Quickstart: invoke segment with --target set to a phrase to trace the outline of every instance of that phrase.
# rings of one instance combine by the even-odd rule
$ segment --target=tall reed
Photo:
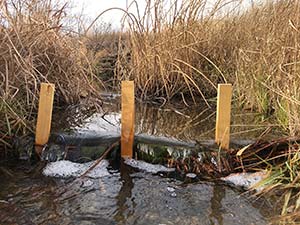
[[[234,40],[228,36],[232,27],[223,24],[219,20],[218,12],[224,7],[224,3],[218,2],[214,4],[210,10],[207,9],[207,1],[203,0],[182,1],[174,0],[170,1],[156,0],[154,1],[147,1],[146,8],[141,10],[134,3],[131,7],[136,6],[138,16],[134,19],[129,19],[128,22],[131,56],[130,60],[120,65],[121,71],[117,74],[119,79],[130,78],[136,81],[138,93],[142,99],[146,99],[164,97],[169,100],[177,96],[188,96],[195,100],[195,96],[201,96],[206,102],[206,98],[215,95],[217,83],[230,81],[234,77],[234,73],[226,78],[223,72],[232,71],[232,67],[228,61],[232,58]],[[219,38],[215,37],[216,31]],[[144,11],[143,15],[139,11]],[[221,41],[221,37],[225,39]]]
[[[300,17],[300,0],[272,0],[260,2],[242,0],[238,1],[223,1],[189,0],[170,0],[147,0],[146,10],[140,10],[133,1],[131,8],[136,7],[138,12],[136,18],[128,20],[131,60],[118,63],[117,80],[128,79],[134,79],[137,85],[137,94],[143,99],[164,98],[168,100],[180,95],[184,100],[189,96],[195,100],[200,97],[209,104],[207,98],[216,95],[216,89],[217,83],[226,82],[232,82],[234,86],[235,104],[246,110],[256,111],[262,114],[264,119],[272,118],[281,125],[283,135],[297,136],[300,132]],[[284,201],[282,212],[286,219],[293,219],[288,222],[299,220],[299,154],[294,151],[288,151],[285,162],[277,166],[269,168],[271,176],[266,190],[283,191]]]
[[[13,1],[3,0],[0,4],[0,80],[0,138],[1,142],[7,144],[10,135],[17,134],[21,135],[34,130],[35,115],[38,101],[39,84],[42,82],[48,82],[55,83],[56,87],[55,102],[56,105],[72,104],[79,101],[81,97],[87,97],[97,93],[98,86],[95,79],[92,68],[88,59],[88,52],[85,45],[80,42],[78,37],[73,33],[68,31],[63,25],[66,18],[66,5],[60,4],[51,0],[11,0]]]
[[[136,81],[138,94],[142,99],[165,98],[169,100],[177,96],[184,97],[188,96],[194,99],[198,96],[205,100],[209,97],[215,96],[217,83],[230,82],[234,83],[237,104],[244,108],[260,112],[266,116],[273,116],[286,132],[292,135],[297,135],[299,131],[299,42],[300,35],[299,10],[300,5],[298,0],[276,0],[250,4],[249,1],[229,1],[221,0],[214,3],[204,0],[181,1],[175,0],[170,1],[160,0],[147,1],[146,8],[141,10],[134,1],[130,7],[131,12],[135,6],[138,12],[136,17],[128,19],[129,41],[128,45],[131,57],[118,63],[116,79],[120,80],[129,78]]]

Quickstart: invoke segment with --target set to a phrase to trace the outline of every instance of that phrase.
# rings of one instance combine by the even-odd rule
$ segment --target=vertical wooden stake
[[[217,108],[216,127],[215,140],[217,144],[219,144],[222,149],[227,149],[229,148],[230,138],[230,126],[231,108],[232,88],[232,84],[218,84],[218,93]]]
[[[37,147],[36,150],[38,154],[40,154],[42,148],[38,147],[45,145],[48,141],[50,133],[51,126],[52,112],[53,106],[54,92],[55,88],[54,84],[45,83],[41,83],[39,102],[37,121],[36,128],[36,132],[35,143]]]
[[[134,86],[134,82],[132,81],[122,81],[121,94],[121,99],[122,103],[121,108],[122,108],[121,119],[121,156],[123,157],[127,157],[132,158],[133,156],[133,147],[135,128],[135,111]]]

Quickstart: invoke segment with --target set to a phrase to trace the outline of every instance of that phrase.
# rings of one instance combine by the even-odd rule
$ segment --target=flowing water
[[[255,201],[241,191],[218,182],[198,181],[194,182],[189,178],[182,180],[175,179],[164,174],[154,174],[144,171],[134,169],[128,165],[122,164],[120,170],[109,168],[107,174],[97,178],[56,178],[43,176],[39,167],[35,168],[17,165],[6,167],[5,172],[2,168],[0,190],[0,224],[101,224],[105,225],[114,224],[202,224],[267,224],[270,211],[266,210],[271,207],[267,202]]]
[[[104,151],[112,143],[120,137],[120,117],[118,101],[113,100],[106,103],[102,113],[98,113],[87,117],[84,121],[79,121],[73,116],[66,117],[60,116],[54,119],[54,129],[57,133],[53,142],[43,156],[50,161],[57,161],[50,163],[43,162],[32,165],[27,162],[10,163],[2,164],[0,168],[0,224],[143,224],[244,224],[268,224],[273,213],[272,203],[265,199],[257,200],[244,193],[241,189],[229,186],[217,179],[204,179],[192,173],[179,175],[167,168],[165,158],[166,154],[178,157],[182,157],[196,150],[199,161],[204,158],[204,153],[215,148],[211,140],[214,134],[214,111],[201,106],[202,110],[197,109],[163,108],[141,104],[137,104],[135,157],[141,160],[120,162],[118,155],[111,154],[108,161],[103,161],[85,176],[80,177]],[[257,117],[245,114],[234,116],[232,138],[241,139],[245,137],[255,139],[268,127],[265,126],[254,126],[249,130],[245,123],[251,125]]]

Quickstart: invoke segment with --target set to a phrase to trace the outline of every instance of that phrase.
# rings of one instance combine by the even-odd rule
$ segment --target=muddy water
[[[86,177],[82,178],[45,176],[42,172],[45,164],[30,165],[26,164],[22,165],[18,164],[0,165],[0,224],[171,224],[268,224],[268,219],[273,213],[271,205],[267,200],[255,201],[239,189],[230,187],[219,181],[204,181],[198,178],[179,177],[170,172],[156,173],[150,172],[143,168],[137,169],[125,164],[111,161],[101,177]],[[199,149],[199,143],[212,140],[214,135],[215,114],[213,109],[202,106],[187,109],[173,106],[163,107],[155,107],[145,104],[137,104],[136,121],[136,129],[137,151],[144,152],[152,156],[161,149],[166,150],[170,154],[185,153],[192,149]],[[51,161],[66,159],[81,163],[95,159],[113,142],[120,137],[120,108],[118,98],[106,102],[102,111],[92,115],[87,115],[83,121],[74,116],[76,112],[68,111],[72,115],[55,117],[54,131],[58,134],[59,144],[50,142],[50,148],[45,157]],[[247,139],[256,139],[268,126],[243,126],[247,124],[255,124],[256,115],[250,114],[234,115],[233,120],[232,138]],[[56,167],[61,171],[66,168]],[[150,161],[154,163],[163,163]]]
[[[199,181],[195,182],[188,180],[182,181],[169,177],[165,174],[154,174],[137,170],[122,164],[121,171],[113,169],[108,170],[110,174],[97,179],[85,178],[67,179],[46,177],[42,175],[39,167],[34,169],[29,166],[9,166],[1,169],[0,178],[0,218],[1,224],[103,224],[179,224],[233,224],[268,224],[267,217],[271,215],[266,209],[271,207],[250,199],[247,195],[243,194],[238,190],[219,183]]]

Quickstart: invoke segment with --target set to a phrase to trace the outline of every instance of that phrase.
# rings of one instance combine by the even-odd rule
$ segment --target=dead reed
[[[130,51],[130,57],[125,59],[122,49],[119,53],[115,75],[115,80],[132,79],[136,81],[138,96],[144,99],[164,98],[169,100],[177,96],[197,100],[199,96],[206,101],[208,97],[216,96],[216,83],[227,82],[233,82],[237,104],[245,109],[259,112],[263,114],[263,119],[273,116],[286,132],[293,136],[298,134],[299,130],[299,67],[299,41],[300,35],[299,0],[274,0],[261,3],[254,3],[244,0],[221,0],[213,3],[205,0],[180,1],[176,0],[168,1],[156,0],[147,2],[146,8],[142,10],[133,1],[128,10],[137,11],[135,19],[125,15],[125,25],[127,29],[128,39],[126,54]]]
[[[124,79],[134,79],[136,83],[139,96],[143,99],[150,99],[164,97],[169,100],[176,96],[184,97],[186,94],[194,100],[196,96],[201,96],[208,105],[209,105],[205,98],[213,96],[216,92],[216,87],[218,82],[225,82],[233,77],[233,75],[226,78],[223,73],[229,70],[225,65],[229,65],[227,59],[230,59],[233,51],[227,51],[224,47],[232,44],[228,42],[233,40],[214,41],[215,37],[213,32],[218,31],[219,38],[226,38],[231,28],[225,28],[225,25],[219,25],[217,14],[224,4],[220,1],[213,5],[212,10],[207,10],[205,0],[195,1],[179,1],[175,0],[171,1],[156,0],[154,1],[148,1],[145,10],[140,10],[135,3],[131,7],[136,7],[138,18],[128,20],[130,57],[129,61],[124,61],[119,64],[117,76],[119,80]],[[224,59],[224,54],[222,49],[228,53]],[[220,69],[218,65],[224,66]],[[144,11],[143,15],[139,11]]]
[[[261,6],[253,6],[248,11],[241,15],[238,21],[239,27],[235,33],[241,41],[236,58],[236,86],[238,87],[241,98],[248,107],[253,108],[268,115],[274,114],[276,119],[289,134],[293,136],[299,134],[299,96],[299,74],[300,70],[299,63],[300,56],[299,45],[300,32],[299,1],[290,0],[292,1],[269,1],[265,4]]]
[[[300,196],[299,192],[300,184],[300,178],[299,171],[300,167],[299,152],[299,138],[295,137],[291,138],[283,138],[271,141],[258,141],[251,145],[245,147],[238,152],[234,151],[233,152],[236,156],[237,160],[240,165],[237,170],[249,171],[262,169],[268,171],[268,175],[255,186],[261,186],[262,190],[256,195],[273,195],[277,196],[277,204],[281,211],[282,216],[273,220],[274,224],[298,224],[300,216],[299,212],[300,202]]]
[[[88,52],[85,45],[80,42],[78,37],[64,27],[64,20],[66,20],[66,5],[61,5],[51,0],[33,0],[11,1],[5,0],[0,2],[0,80],[0,139],[2,143],[7,144],[11,136],[15,134],[21,135],[34,130],[35,115],[38,101],[39,84],[42,82],[50,82],[56,84],[55,104],[60,105],[78,103],[82,97],[88,97],[94,95],[97,91],[98,85],[94,76],[92,67],[88,59]]]
[[[215,96],[217,83],[232,81],[234,85],[235,104],[246,110],[255,111],[262,114],[261,120],[273,118],[272,122],[281,125],[283,133],[292,136],[297,136],[300,132],[300,97],[299,93],[300,85],[300,41],[300,0],[274,0],[258,2],[242,0],[238,1],[230,1],[222,0],[213,2],[204,0],[174,0],[170,1],[158,0],[148,0],[145,10],[140,10],[136,4],[130,5],[131,9],[135,7],[138,12],[135,20],[129,19],[128,24],[131,58],[118,64],[116,80],[133,79],[137,85],[137,95],[143,99],[165,98],[167,101],[177,96],[187,99],[189,95],[194,101],[200,97],[207,102],[207,98]],[[298,147],[286,145],[283,161],[272,165],[265,159],[260,159],[262,163],[267,164],[270,172],[269,181],[266,191],[272,190],[283,193],[282,214],[292,222],[299,218],[299,158]]]

